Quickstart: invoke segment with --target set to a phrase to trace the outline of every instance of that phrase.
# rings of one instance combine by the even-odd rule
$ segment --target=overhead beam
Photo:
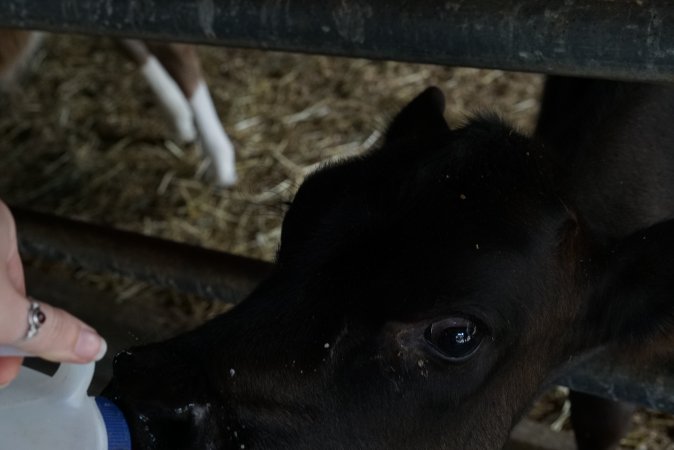
[[[239,47],[255,48],[474,67],[635,80],[668,82],[674,80],[674,9],[668,0],[455,0],[447,1],[423,0],[120,0],[4,0],[0,17],[0,26],[63,32],[137,37]]]

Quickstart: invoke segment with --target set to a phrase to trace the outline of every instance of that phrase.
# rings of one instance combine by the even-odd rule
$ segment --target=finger
[[[28,314],[30,303],[27,298],[15,290],[7,272],[0,271],[0,344],[14,344],[19,341],[25,336],[28,326]]]
[[[20,370],[23,358],[19,357],[4,357],[0,359],[0,388],[6,387],[18,374]]]
[[[40,309],[44,315],[44,321],[39,327],[36,335],[25,340],[29,327],[29,315],[32,302],[12,288],[7,273],[0,272],[0,305],[2,312],[0,316],[0,343],[12,345],[17,348],[48,360],[66,362],[87,362],[100,359],[104,354],[107,348],[105,342],[92,328],[73,316],[60,309],[52,307],[45,303],[39,303]]]
[[[0,258],[6,258],[7,264],[7,268],[10,279],[15,289],[20,293],[25,296],[25,284],[23,267],[20,256],[18,252],[15,222],[8,207],[0,200]]]
[[[104,356],[107,346],[105,342],[94,329],[79,320],[62,309],[56,308],[44,303],[40,303],[40,307],[45,316],[45,320],[34,337],[27,340],[22,340],[14,344],[18,348],[48,360],[62,362],[71,362],[82,363],[100,359]]]
[[[24,273],[22,262],[19,254],[16,250],[10,257],[8,263],[7,270],[8,276],[14,288],[17,292],[23,296],[26,296],[26,291]]]
[[[8,207],[0,200],[0,260],[5,261],[9,258],[11,253],[16,250],[16,229],[13,217]]]

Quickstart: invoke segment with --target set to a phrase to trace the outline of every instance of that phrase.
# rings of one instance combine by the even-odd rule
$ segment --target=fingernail
[[[105,339],[101,338],[101,345],[99,349],[99,351],[95,359],[95,361],[100,361],[105,355],[107,351],[107,343]]]
[[[84,359],[91,360],[96,358],[101,350],[106,350],[107,346],[104,348],[104,340],[97,334],[89,329],[83,328],[80,332],[74,351],[77,356]]]

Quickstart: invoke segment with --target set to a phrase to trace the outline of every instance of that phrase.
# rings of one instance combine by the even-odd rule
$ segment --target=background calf
[[[222,127],[207,86],[203,78],[199,60],[195,47],[183,44],[163,43],[148,43],[135,40],[122,40],[118,42],[126,53],[139,67],[142,74],[171,119],[179,141],[188,142],[200,137],[202,147],[212,160],[217,183],[223,186],[233,185],[236,181],[235,157],[232,143]],[[6,86],[14,80],[39,43],[39,33],[19,30],[0,29],[0,87]]]

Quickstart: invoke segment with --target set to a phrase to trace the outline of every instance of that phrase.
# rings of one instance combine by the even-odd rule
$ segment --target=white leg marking
[[[182,142],[190,142],[196,140],[196,130],[194,126],[192,111],[188,102],[178,85],[154,56],[150,55],[145,63],[140,69],[151,88],[163,107],[169,115],[173,123],[174,129],[177,134],[178,139]]]
[[[224,186],[231,186],[237,181],[235,162],[235,157],[233,145],[225,132],[219,119],[207,86],[202,79],[199,83],[190,101],[204,150],[211,156],[217,177],[218,184]]]

